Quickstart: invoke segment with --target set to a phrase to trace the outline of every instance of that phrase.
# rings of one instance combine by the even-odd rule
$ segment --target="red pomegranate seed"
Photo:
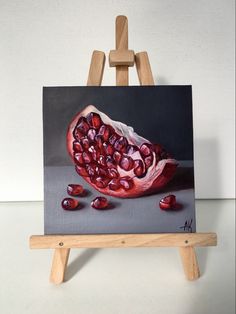
[[[86,135],[89,129],[89,126],[85,117],[81,117],[78,122],[78,123],[76,127],[78,130],[80,132],[85,135]]]
[[[70,198],[64,198],[61,203],[62,208],[65,210],[73,210],[80,209],[78,208],[79,204],[78,200],[77,200]]]
[[[91,206],[96,209],[104,209],[108,207],[108,202],[106,198],[104,197],[97,197],[91,202]]]
[[[128,177],[124,177],[120,179],[120,185],[126,190],[130,190],[133,186],[133,181],[130,177],[126,176]]]
[[[96,166],[92,164],[87,164],[86,167],[86,169],[90,177],[93,177],[96,173]]]
[[[108,177],[112,179],[113,178],[118,178],[119,176],[118,171],[114,168],[108,168]]]
[[[107,144],[106,141],[104,144],[103,142],[103,147],[106,154],[108,155],[112,155],[114,151],[114,149],[112,145],[111,144]]]
[[[136,152],[138,151],[138,147],[134,145],[128,145],[126,151],[127,155],[131,155],[130,156]]]
[[[89,129],[89,130],[87,134],[88,139],[93,142],[95,138],[96,134],[96,130],[94,129]]]
[[[106,125],[102,125],[99,130],[99,135],[101,135],[104,141],[107,141],[109,139],[110,131],[108,126]]]
[[[117,151],[115,151],[113,155],[113,159],[116,161],[117,165],[121,159],[121,154]]]
[[[90,146],[88,150],[89,151],[91,155],[93,160],[96,161],[98,156],[98,154],[94,146]]]
[[[103,168],[97,166],[95,169],[96,175],[100,177],[106,177],[107,175],[107,171]]]
[[[142,176],[144,172],[144,168],[143,164],[141,160],[135,160],[134,163],[134,174],[138,177]]]
[[[109,139],[109,143],[112,145],[114,145],[115,141],[118,139],[118,135],[116,134],[112,134]]]
[[[75,153],[74,155],[74,159],[77,164],[83,164],[84,162],[83,157],[83,153]]]
[[[109,168],[110,166],[110,168],[115,166],[115,162],[111,156],[107,156],[106,159],[106,163]]]
[[[77,173],[82,176],[86,177],[90,176],[89,175],[87,171],[84,167],[77,165],[75,167]]]
[[[173,209],[175,209],[176,205],[176,199],[175,195],[168,195],[161,199],[159,203],[159,207],[164,210]]]
[[[103,177],[98,177],[96,178],[95,179],[95,183],[97,187],[102,188],[106,188],[108,184],[109,180]]]
[[[102,121],[99,114],[92,112],[90,112],[87,116],[87,120],[90,126],[96,129],[99,129],[102,123]]]
[[[85,163],[90,163],[92,161],[92,157],[90,153],[88,152],[83,152],[83,158]]]
[[[90,145],[89,141],[87,137],[83,137],[81,140],[81,141],[83,148],[87,150],[88,149]]]
[[[120,137],[114,144],[115,151],[116,150],[120,152],[124,152],[126,150],[126,146],[128,145],[127,139],[124,137]]]
[[[101,135],[97,134],[95,137],[95,140],[97,147],[101,149],[103,146],[103,139]]]
[[[73,150],[76,152],[83,152],[83,148],[80,142],[81,141],[74,141],[73,144]]]
[[[67,187],[67,193],[72,196],[78,196],[82,194],[83,194],[84,190],[82,186],[78,184],[69,184]]]
[[[101,155],[100,156],[98,162],[100,165],[105,167],[106,165],[105,156]]]
[[[144,161],[147,168],[149,168],[153,161],[153,156],[151,155],[147,157],[145,157]]]
[[[117,190],[120,188],[119,179],[115,178],[110,181],[108,187],[109,185],[109,189],[116,191]]]
[[[133,159],[131,157],[127,156],[123,156],[121,160],[120,161],[120,167],[126,171],[128,171],[132,169],[134,164]]]
[[[141,145],[140,150],[141,154],[145,156],[149,156],[151,153],[150,145],[146,143],[145,143]]]

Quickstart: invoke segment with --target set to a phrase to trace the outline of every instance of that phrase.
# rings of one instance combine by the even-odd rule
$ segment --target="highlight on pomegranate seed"
[[[74,210],[79,209],[79,201],[75,199],[69,198],[64,198],[61,203],[62,208],[65,210],[73,211]]]
[[[104,197],[97,197],[91,202],[91,206],[96,209],[106,209],[108,206],[108,200]]]
[[[160,200],[159,205],[160,209],[164,210],[175,209],[177,204],[176,202],[176,198],[175,195],[168,195],[166,196]]]
[[[83,194],[84,190],[82,186],[83,185],[75,184],[69,184],[67,187],[67,193],[71,196],[79,196]]]
[[[68,128],[67,137],[67,145],[68,151],[75,165],[76,172],[81,176],[92,186],[101,193],[117,197],[126,198],[136,197],[155,192],[164,187],[172,178],[175,172],[177,165],[177,161],[171,157],[159,144],[155,144],[135,133],[132,127],[128,126],[121,122],[112,120],[105,114],[100,111],[92,105],[89,105],[75,116]]]

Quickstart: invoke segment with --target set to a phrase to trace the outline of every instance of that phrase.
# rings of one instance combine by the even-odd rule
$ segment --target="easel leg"
[[[70,249],[61,248],[59,249],[55,249],[53,259],[52,266],[51,270],[50,281],[55,284],[59,284],[63,282],[64,281],[64,277],[65,271],[67,264],[70,251]]]
[[[185,274],[187,278],[187,279],[192,281],[197,279],[200,277],[200,273],[199,269],[196,255],[194,247],[188,246],[190,247],[180,247],[179,250],[182,261],[183,266]]]

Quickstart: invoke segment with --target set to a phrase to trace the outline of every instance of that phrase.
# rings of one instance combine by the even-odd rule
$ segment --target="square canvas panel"
[[[137,233],[189,232],[196,232],[195,220],[194,185],[193,140],[192,101],[191,86],[131,86],[129,87],[44,87],[43,93],[44,168],[44,204],[45,234],[92,234]],[[69,184],[82,185],[85,191],[81,196],[68,196],[67,188]],[[102,210],[93,208],[90,203],[97,197],[105,197],[108,202],[108,207]],[[61,202],[68,197],[72,198],[74,203],[79,202],[78,210],[64,210]],[[63,207],[70,205],[66,200]]]

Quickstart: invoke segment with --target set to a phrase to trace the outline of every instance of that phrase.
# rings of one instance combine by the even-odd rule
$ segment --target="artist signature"
[[[185,231],[192,232],[192,225],[193,219],[189,220],[186,220],[183,226],[179,227]]]

